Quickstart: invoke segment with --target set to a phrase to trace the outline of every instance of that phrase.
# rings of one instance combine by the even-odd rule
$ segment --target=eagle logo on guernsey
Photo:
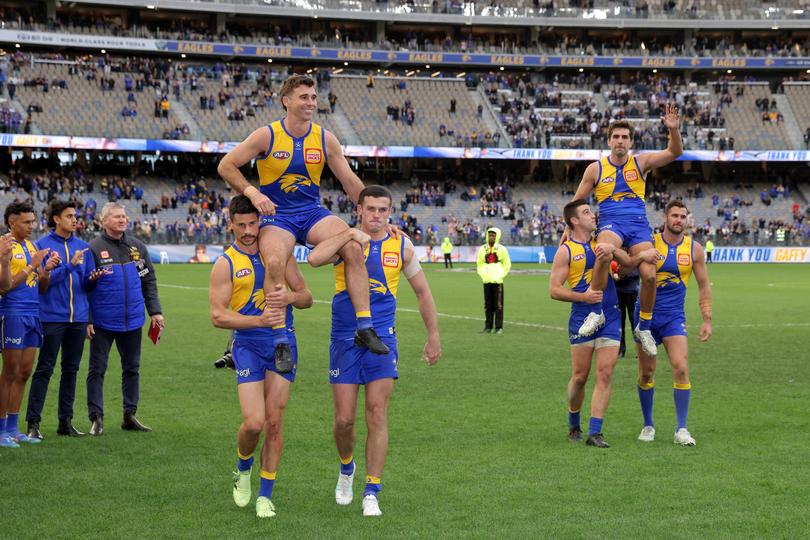
[[[668,272],[664,272],[657,275],[657,287],[659,288],[664,287],[670,285],[677,285],[682,283],[680,277]]]
[[[252,270],[248,268],[244,268],[239,270],[235,273],[235,277],[237,278],[241,278],[249,275],[252,274]]]
[[[254,291],[251,298],[251,301],[256,308],[261,311],[264,311],[266,300],[262,289],[257,289],[259,290]]]
[[[382,262],[383,266],[395,268],[399,266],[399,254],[395,252],[383,252],[383,258]]]
[[[272,157],[276,159],[284,160],[289,158],[291,154],[289,152],[285,151],[275,151],[277,152],[273,152]]]
[[[320,149],[310,148],[306,148],[304,152],[305,163],[310,164],[320,164],[322,160],[322,153]]]
[[[683,253],[678,255],[678,264],[681,266],[688,266],[691,262],[691,258],[689,254],[688,254]]]
[[[278,181],[282,190],[286,193],[295,192],[301,187],[310,186],[312,183],[311,179],[301,174],[287,173],[280,177]]]
[[[387,287],[381,282],[375,279],[371,278],[369,280],[370,288],[370,292],[378,293],[384,295],[388,293]]]

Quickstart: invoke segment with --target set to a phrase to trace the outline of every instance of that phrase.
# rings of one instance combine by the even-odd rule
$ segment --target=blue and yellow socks
[[[569,429],[580,425],[580,411],[571,411],[569,408],[568,415],[568,423]]]
[[[340,474],[344,475],[349,476],[353,474],[355,470],[355,463],[352,455],[348,459],[340,458],[341,465],[340,468]]]
[[[371,495],[378,497],[381,490],[381,478],[368,475],[367,474],[365,487],[364,496]]]
[[[638,393],[644,422],[644,426],[654,426],[652,413],[653,409],[654,389],[655,380],[652,380],[646,384],[638,383]]]
[[[260,487],[258,497],[265,497],[271,500],[275,479],[276,481],[276,472],[269,472],[261,469],[260,480]]]
[[[592,436],[602,432],[603,418],[591,417],[589,423],[589,436]]]
[[[691,391],[691,383],[679,384],[674,382],[674,390],[673,390],[678,430],[686,427]]]
[[[639,314],[639,318],[638,323],[639,330],[649,330],[651,325],[652,313],[650,312],[645,312],[641,311]]]
[[[359,330],[370,328],[373,326],[372,323],[371,314],[370,310],[365,310],[356,312],[357,326]]]
[[[251,470],[253,464],[254,458],[254,453],[252,452],[244,456],[237,447],[237,453],[238,457],[237,464],[237,470],[240,472],[246,472]]]

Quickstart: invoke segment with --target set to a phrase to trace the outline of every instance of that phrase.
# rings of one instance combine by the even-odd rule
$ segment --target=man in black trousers
[[[477,259],[477,272],[484,284],[485,315],[485,326],[481,333],[492,333],[500,335],[503,331],[504,290],[503,283],[511,268],[511,261],[507,248],[499,243],[501,234],[500,228],[490,227],[487,231],[486,236],[487,242],[479,249]]]
[[[620,312],[622,317],[621,328],[621,339],[619,353],[619,357],[624,357],[626,352],[625,333],[625,323],[626,319],[630,319],[631,328],[635,327],[635,321],[633,321],[635,305],[639,294],[639,274],[637,266],[627,276],[622,276],[616,273],[619,267],[614,263],[611,268],[617,291]]]
[[[102,233],[89,244],[96,266],[103,272],[90,293],[90,304],[92,323],[88,325],[87,336],[91,341],[90,362],[87,380],[88,411],[91,422],[90,434],[97,437],[103,433],[103,383],[111,347],[115,343],[121,357],[122,369],[123,419],[121,427],[125,430],[148,432],[152,430],[137,419],[136,414],[139,398],[139,376],[142,329],[145,321],[144,307],[151,317],[151,323],[162,328],[164,323],[157,288],[156,275],[146,247],[143,243],[127,233],[128,219],[123,205],[113,202],[105,204],[101,212]]]

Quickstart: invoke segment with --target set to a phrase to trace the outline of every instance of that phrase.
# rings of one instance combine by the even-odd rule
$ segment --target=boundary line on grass
[[[760,328],[783,327],[810,327],[810,322],[787,322],[785,323],[752,323],[720,325],[714,325],[715,328]],[[567,328],[560,327],[556,326],[518,321],[509,321],[505,320],[503,324],[508,325],[567,332]],[[444,318],[482,322],[486,322],[484,318],[471,316],[450,314],[437,312],[438,316]],[[158,284],[162,287],[189,290],[208,291],[208,288],[161,283]],[[420,313],[417,309],[397,307],[397,311],[411,313]],[[333,302],[324,300],[314,299],[314,303],[321,304],[330,304]],[[687,327],[699,328],[701,324],[691,324]]]

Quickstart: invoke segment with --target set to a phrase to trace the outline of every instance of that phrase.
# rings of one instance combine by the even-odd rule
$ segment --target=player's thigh
[[[366,384],[365,393],[365,407],[366,411],[372,411],[380,408],[384,409],[387,405],[394,388],[394,379],[386,377],[372,381]]]
[[[595,349],[595,361],[598,374],[608,375],[612,374],[618,359],[619,347],[618,343],[614,345],[603,346]]]
[[[3,362],[2,371],[5,376],[13,376],[19,368],[21,362],[24,349],[3,348],[2,351],[2,358]]]
[[[311,227],[307,236],[307,242],[311,245],[317,245],[326,239],[341,233],[349,228],[347,224],[340,218],[333,215],[329,215],[320,220]]]
[[[618,248],[622,246],[623,242],[622,238],[617,234],[609,230],[603,230],[598,232],[597,237],[597,243],[608,243]]]
[[[688,341],[687,336],[682,335],[666,336],[662,340],[667,352],[673,372],[674,373],[681,371],[688,376]]]
[[[357,401],[359,392],[359,384],[350,384],[336,383],[331,385],[334,407],[335,419],[340,422],[353,423],[356,416]]]
[[[284,229],[270,225],[261,228],[259,234],[259,248],[260,252],[266,261],[273,257],[278,261],[285,263],[293,251],[296,242],[295,237],[292,233]]]
[[[593,352],[594,350],[593,341],[587,342],[589,343],[581,344],[571,345],[571,353],[572,375],[579,378],[587,379],[591,368]]]
[[[267,420],[276,422],[280,421],[286,408],[289,399],[292,383],[277,373],[268,370],[265,373],[264,387],[265,409]]]
[[[254,381],[252,382],[246,382],[238,384],[237,389],[242,417],[245,422],[252,424],[258,424],[258,426],[264,425],[265,412],[264,385],[262,381]]]

